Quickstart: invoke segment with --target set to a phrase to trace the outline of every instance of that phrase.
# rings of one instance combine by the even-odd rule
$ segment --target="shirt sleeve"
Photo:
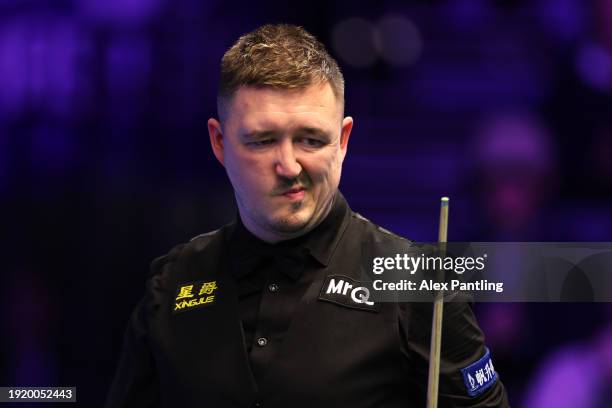
[[[125,334],[120,358],[117,370],[108,395],[105,407],[110,408],[135,407],[160,407],[159,390],[159,383],[154,360],[147,341],[147,327],[145,319],[145,303],[143,299],[136,307],[130,318]]]
[[[493,384],[475,396],[470,395],[462,369],[467,369],[484,357],[487,352],[484,341],[484,334],[478,325],[470,302],[454,301],[445,303],[443,316],[438,407],[509,407],[506,391],[498,375]],[[424,302],[420,303],[399,303],[399,322],[402,353],[407,358],[411,377],[408,384],[418,390],[424,403],[426,394],[433,311],[433,303]]]
[[[166,277],[170,272],[172,264],[186,244],[176,245],[167,255],[160,256],[152,261],[150,267],[151,273],[145,284],[145,295],[137,305],[130,318],[124,337],[123,345],[117,370],[109,392],[105,407],[110,408],[135,407],[149,408],[160,407],[162,403],[159,374],[150,345],[150,329],[149,319],[154,309],[158,307],[164,292],[167,290],[166,283]]]

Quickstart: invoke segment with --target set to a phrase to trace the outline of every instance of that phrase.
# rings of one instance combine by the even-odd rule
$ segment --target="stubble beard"
[[[304,219],[299,215],[300,210],[303,210],[305,205],[304,200],[299,200],[301,201],[289,203],[289,207],[290,214],[276,218],[277,219],[268,220],[267,224],[269,230],[285,234],[297,233],[305,228],[309,223],[314,213]]]

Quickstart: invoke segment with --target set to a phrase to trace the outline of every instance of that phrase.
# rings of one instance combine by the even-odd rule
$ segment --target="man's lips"
[[[305,188],[301,187],[297,187],[299,188],[294,188],[287,190],[281,194],[283,196],[293,200],[298,200],[303,198],[305,194]]]

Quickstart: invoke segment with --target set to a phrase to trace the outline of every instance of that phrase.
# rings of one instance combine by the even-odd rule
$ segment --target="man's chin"
[[[269,223],[270,228],[277,232],[285,234],[295,234],[303,231],[307,232],[309,222],[311,218],[301,214],[292,214],[292,215],[281,217],[276,218]]]
[[[291,220],[278,220],[275,222],[271,223],[271,227],[274,231],[285,234],[292,234],[297,233],[306,229],[308,222],[302,222]]]

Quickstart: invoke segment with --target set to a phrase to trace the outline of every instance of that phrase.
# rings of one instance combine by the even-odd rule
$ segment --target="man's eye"
[[[310,147],[319,147],[323,145],[323,142],[317,139],[309,138],[304,138],[300,140],[302,144],[304,144]]]
[[[255,147],[262,147],[270,144],[274,142],[273,141],[272,139],[262,139],[264,140],[259,140],[246,143],[250,146]]]

